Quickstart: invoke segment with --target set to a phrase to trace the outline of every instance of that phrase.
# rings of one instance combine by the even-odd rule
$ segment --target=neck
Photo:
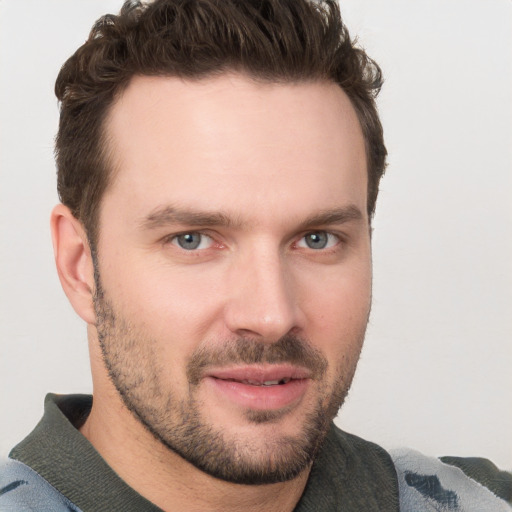
[[[117,474],[138,493],[165,511],[205,512],[222,510],[226,512],[249,511],[283,512],[292,511],[301,497],[309,475],[309,468],[291,481],[262,485],[243,485],[222,481],[203,472],[167,448],[154,438],[125,407],[115,392],[109,391],[109,399],[102,401],[103,393],[95,394],[92,410],[87,420],[80,430]]]

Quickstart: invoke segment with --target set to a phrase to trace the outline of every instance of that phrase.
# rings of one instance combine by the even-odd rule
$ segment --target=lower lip
[[[309,379],[293,379],[284,384],[269,386],[256,386],[235,381],[224,380],[207,376],[205,380],[214,388],[216,392],[220,393],[230,401],[242,407],[254,410],[277,410],[291,405],[299,401],[304,395],[308,385]]]

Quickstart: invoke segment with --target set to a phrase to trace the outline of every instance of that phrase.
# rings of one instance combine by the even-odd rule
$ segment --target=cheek
[[[315,286],[311,285],[306,288],[308,292],[305,296],[303,309],[307,318],[307,334],[311,340],[316,342],[326,355],[353,350],[359,350],[366,327],[371,303],[371,270],[370,265],[362,265],[350,272],[333,273],[328,279],[324,279]]]
[[[214,325],[219,306],[216,296],[215,276],[207,275],[198,268],[179,269],[166,264],[125,259],[116,266],[112,266],[112,272],[102,272],[102,281],[105,273],[104,285],[107,295],[117,306],[128,320],[146,331],[151,337],[166,341],[170,350],[190,345],[190,350],[194,350],[194,344],[198,344],[209,326]]]
[[[364,339],[371,301],[371,273],[368,266],[360,268],[350,274],[343,272],[325,282],[322,288],[318,288],[315,295],[310,294],[307,337],[315,347],[320,350],[328,362],[327,374],[322,384],[322,392],[326,405],[332,405],[333,397],[341,398],[340,393],[346,393],[353,379]]]

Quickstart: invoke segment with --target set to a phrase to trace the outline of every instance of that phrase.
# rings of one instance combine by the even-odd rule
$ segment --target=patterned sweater
[[[492,463],[483,459],[466,459],[447,457],[440,459],[427,457],[411,450],[400,450],[388,453],[378,446],[342,431],[333,426],[312,468],[308,483],[294,512],[342,511],[347,512],[399,512],[510,512],[512,508],[512,475],[498,470]],[[103,512],[155,512],[161,510],[127,485],[107,464],[77,429],[88,415],[93,398],[83,395],[61,396],[47,395],[44,417],[30,435],[12,450],[9,459],[0,462],[0,511]]]

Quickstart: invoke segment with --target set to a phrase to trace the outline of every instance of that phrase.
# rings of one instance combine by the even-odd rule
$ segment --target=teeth
[[[284,378],[280,380],[273,380],[265,381],[262,383],[259,381],[248,380],[240,381],[246,384],[257,386],[272,386],[289,383],[288,382],[292,379],[288,378]]]
[[[237,381],[244,384],[256,386],[272,386],[285,384],[289,382],[290,382],[291,378],[284,378],[280,380],[272,380],[261,382],[262,381],[247,380]]]

